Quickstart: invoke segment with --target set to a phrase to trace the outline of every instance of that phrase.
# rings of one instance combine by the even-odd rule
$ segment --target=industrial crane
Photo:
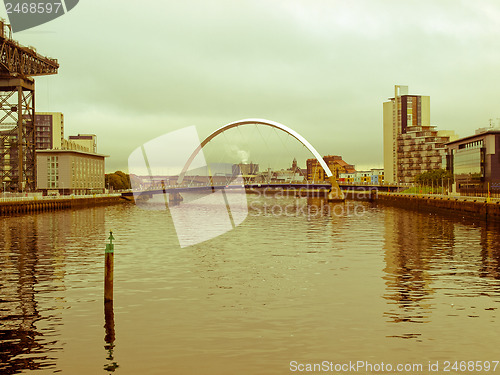
[[[0,171],[0,176],[4,191],[6,187],[11,191],[34,191],[36,187],[35,128],[35,92],[33,76],[57,74],[59,66],[58,61],[38,54],[35,48],[30,46],[23,46],[13,39],[11,25],[6,24],[4,20],[0,20]]]

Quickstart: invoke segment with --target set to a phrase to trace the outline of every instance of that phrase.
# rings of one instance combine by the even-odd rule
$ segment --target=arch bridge
[[[267,187],[301,189],[316,189],[328,191],[328,201],[335,201],[344,200],[344,194],[340,188],[338,183],[328,166],[316,149],[302,136],[292,129],[280,123],[264,119],[252,118],[232,122],[217,129],[207,136],[192,153],[179,174],[176,184],[167,186],[164,185],[160,188],[144,191],[145,194],[153,194],[168,193],[173,194],[183,192],[210,188],[213,190],[223,188],[232,188],[233,186],[223,184],[217,187],[214,183],[203,186],[198,185],[194,186],[185,183],[186,174],[196,157],[206,145],[219,135],[230,129],[248,125],[265,126],[277,129],[291,136],[301,143],[316,159],[328,178],[328,181],[324,183],[305,183],[299,184],[295,183],[291,184],[276,183],[254,184],[244,184],[244,188],[260,188]],[[242,188],[241,183],[233,187]]]
[[[178,184],[182,184],[186,173],[194,159],[203,148],[205,146],[217,136],[230,129],[242,126],[249,125],[266,126],[274,128],[284,132],[299,141],[317,160],[323,169],[330,183],[329,200],[344,200],[344,195],[331,171],[324,160],[314,147],[302,136],[292,129],[280,123],[274,121],[263,119],[251,118],[253,119],[244,119],[227,124],[219,128],[206,137],[193,152],[180,173],[178,180]],[[312,186],[316,187],[316,184],[306,184],[303,186]]]

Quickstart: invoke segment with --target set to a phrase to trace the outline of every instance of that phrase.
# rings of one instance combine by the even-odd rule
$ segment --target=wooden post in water
[[[113,301],[113,288],[114,266],[114,245],[112,242],[114,239],[111,229],[109,239],[111,243],[106,244],[105,255],[105,269],[104,292],[104,302]]]

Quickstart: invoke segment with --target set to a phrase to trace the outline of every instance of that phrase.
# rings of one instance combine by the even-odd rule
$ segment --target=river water
[[[422,364],[406,374],[429,373],[429,363],[439,365],[439,373],[472,373],[480,367],[465,372],[452,365],[457,361],[478,361],[491,364],[490,373],[499,359],[500,257],[500,228],[482,223],[354,201],[328,206],[319,199],[251,196],[248,217],[235,229],[203,243],[181,248],[169,212],[145,210],[131,204],[0,218],[0,373],[125,374],[258,374],[391,372],[360,368],[356,371],[332,371],[317,367],[322,363],[346,364],[359,361],[368,365]],[[114,304],[105,310],[103,300],[104,249],[111,228],[115,238]],[[301,209],[286,210],[293,205]]]

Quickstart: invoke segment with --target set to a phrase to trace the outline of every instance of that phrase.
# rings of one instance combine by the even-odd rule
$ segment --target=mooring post
[[[112,242],[114,239],[112,232],[110,229],[110,235],[109,237],[110,243],[106,244],[105,255],[105,264],[104,297],[105,302],[113,300],[113,288],[114,266],[114,245]]]

